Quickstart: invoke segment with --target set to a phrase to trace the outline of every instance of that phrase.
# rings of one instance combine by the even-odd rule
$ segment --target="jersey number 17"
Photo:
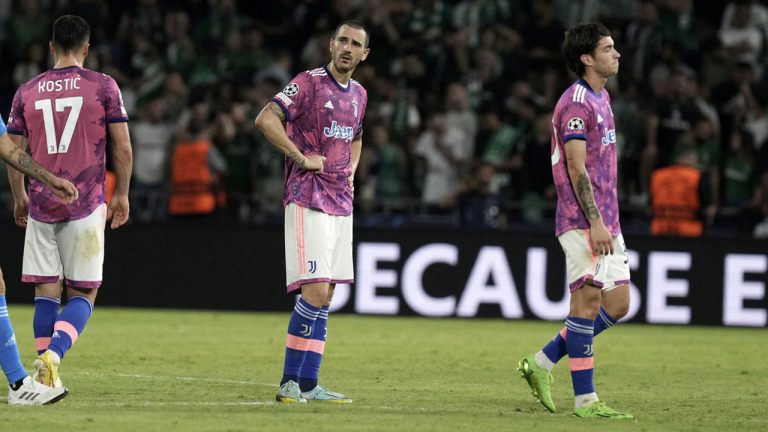
[[[54,104],[51,99],[44,99],[35,101],[35,110],[42,110],[45,130],[47,150],[48,154],[67,153],[83,103],[83,96],[77,97],[71,97],[55,99],[55,108],[57,112],[63,112],[66,107],[71,108],[61,135],[61,140],[57,145],[55,122],[54,124],[53,108]]]

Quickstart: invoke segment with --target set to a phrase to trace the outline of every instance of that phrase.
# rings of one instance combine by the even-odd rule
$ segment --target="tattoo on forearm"
[[[600,219],[600,213],[596,204],[593,191],[589,177],[586,172],[585,173],[581,173],[577,179],[576,186],[576,194],[583,210],[588,220],[593,221]]]
[[[295,161],[301,168],[305,168],[304,167],[306,161],[306,158],[300,153],[296,152],[292,152],[288,154],[288,157]]]
[[[28,155],[25,153],[20,153],[18,158],[18,162],[19,166],[25,168],[29,168],[32,164],[32,158]]]

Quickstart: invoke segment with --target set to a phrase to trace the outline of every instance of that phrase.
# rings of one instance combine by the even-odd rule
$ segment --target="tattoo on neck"
[[[594,195],[589,177],[586,172],[579,175],[576,184],[576,193],[582,208],[588,220],[595,221],[601,217],[595,201]]]
[[[296,152],[292,152],[288,154],[288,158],[289,157],[293,160],[302,168],[304,168],[305,162],[306,160],[301,153]]]

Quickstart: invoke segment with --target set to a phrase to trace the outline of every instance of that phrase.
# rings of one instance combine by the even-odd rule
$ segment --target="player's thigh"
[[[39,284],[57,282],[62,274],[62,263],[56,236],[57,225],[53,223],[47,223],[28,218],[28,222],[26,227],[22,269],[22,281]]]
[[[64,276],[68,286],[90,289],[97,288],[101,285],[104,256],[104,233],[106,221],[106,205],[102,204],[86,217],[81,219],[62,223],[56,234],[64,272]]]
[[[574,229],[561,234],[558,238],[565,255],[566,261],[566,272],[570,290],[572,293],[587,284],[600,288],[604,286],[606,276],[605,255],[593,255],[590,243],[588,231],[583,229]]]
[[[304,284],[330,281],[330,268],[332,249],[332,233],[329,216],[322,212],[302,207],[290,202],[285,208],[285,224],[284,233],[285,237],[286,281],[289,292],[297,289]]]
[[[331,265],[331,282],[336,283],[354,283],[353,248],[353,215],[348,216],[336,216],[332,217],[334,225],[335,239],[333,250]]]

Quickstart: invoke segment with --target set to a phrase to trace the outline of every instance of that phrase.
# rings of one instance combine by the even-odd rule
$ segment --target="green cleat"
[[[532,391],[533,396],[548,410],[553,413],[557,412],[550,393],[550,384],[554,383],[554,379],[551,373],[540,367],[536,363],[534,359],[534,355],[529,355],[519,361],[517,370],[520,371],[522,376],[527,382]]]
[[[314,401],[336,403],[350,403],[353,401],[342,394],[330,391],[318,385],[313,389],[307,392],[302,392],[300,395],[309,401]]]
[[[293,381],[288,381],[282,385],[276,395],[276,399],[278,402],[289,403],[307,403],[306,399],[301,394],[299,385]]]
[[[587,406],[574,410],[573,416],[581,418],[597,418],[620,419],[633,419],[634,417],[632,414],[619,412],[607,406],[605,402],[601,401],[597,401]]]

